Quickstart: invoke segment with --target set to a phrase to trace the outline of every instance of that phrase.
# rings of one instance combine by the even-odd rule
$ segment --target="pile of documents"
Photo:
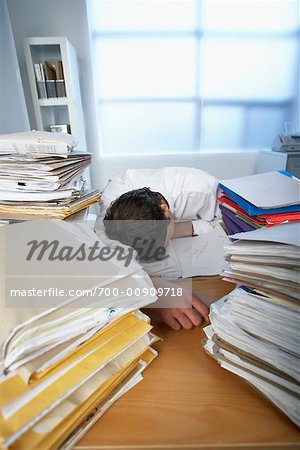
[[[265,226],[269,227],[281,224],[300,220],[300,191],[299,180],[286,172],[270,172],[240,178],[225,180],[221,181],[220,186],[221,191],[218,200],[224,221],[228,234],[233,234],[239,232],[253,230]]]
[[[300,351],[299,329],[300,315],[300,308],[298,303],[269,295],[253,289],[238,288],[211,306],[211,325],[205,329],[207,339],[204,345],[207,352],[216,359],[222,367],[245,379],[263,393],[295,423],[300,426],[299,410],[300,406],[299,363]]]
[[[233,237],[241,239],[227,246],[225,250],[229,265],[223,274],[228,280],[245,284],[236,288],[229,294],[212,305],[210,315],[211,325],[205,328],[207,339],[204,345],[206,351],[218,361],[222,367],[245,379],[263,393],[295,423],[300,427],[300,387],[299,378],[300,338],[299,269],[300,223],[292,223],[238,234]]]
[[[275,295],[279,294],[288,298],[300,300],[299,284],[300,282],[299,272],[300,266],[299,256],[300,252],[300,222],[294,222],[270,228],[264,228],[250,232],[240,233],[236,234],[230,237],[238,240],[233,242],[225,247],[225,258],[228,264],[221,274],[226,280],[262,289]]]
[[[2,323],[0,335],[2,351],[2,374],[0,380],[0,447],[12,449],[44,449],[71,448],[100,416],[122,395],[143,379],[141,373],[158,354],[150,345],[158,339],[152,333],[149,318],[137,309],[157,300],[156,292],[149,277],[133,259],[127,267],[113,255],[109,261],[89,261],[100,275],[91,277],[90,288],[98,288],[97,295],[67,298],[54,298],[52,308],[25,307],[30,298],[22,298],[23,308],[13,307],[4,300],[3,282],[1,285],[1,317],[5,317]],[[45,228],[52,229],[60,243],[68,231],[70,243],[92,245],[97,236],[85,225],[53,221],[46,221]],[[9,226],[8,233],[12,227],[18,227],[18,236],[22,230],[27,233],[28,222]]]
[[[62,219],[83,209],[99,200],[100,196],[99,191],[84,191],[84,184],[83,173],[90,163],[91,155],[87,153],[74,152],[77,143],[74,137],[66,133],[34,132],[20,133],[0,136],[0,219],[15,220],[23,220],[37,218],[55,218]]]

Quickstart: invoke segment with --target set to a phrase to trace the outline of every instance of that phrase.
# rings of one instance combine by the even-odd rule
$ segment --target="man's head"
[[[141,241],[146,239],[148,244],[153,243],[153,250],[166,245],[170,221],[173,217],[169,209],[169,205],[167,201],[160,193],[151,191],[149,188],[140,188],[125,193],[112,202],[106,213],[104,220],[105,231],[109,238],[117,240],[126,245],[136,248],[141,260],[145,255],[147,245],[141,247]]]

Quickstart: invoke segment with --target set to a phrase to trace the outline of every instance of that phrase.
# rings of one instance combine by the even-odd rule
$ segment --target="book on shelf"
[[[62,61],[61,60],[57,60],[55,64],[56,76],[56,87],[57,97],[66,97],[66,93],[64,77]]]
[[[47,92],[45,80],[44,70],[43,65],[39,63],[35,63],[34,65],[34,69],[36,80],[37,89],[38,93],[38,98],[43,99],[43,98],[47,98]]]
[[[57,97],[56,86],[56,72],[54,66],[47,61],[45,61],[44,64],[45,73],[46,77],[46,84],[47,94],[48,98],[53,98]]]
[[[52,63],[46,60],[42,63],[34,63],[34,71],[35,75],[38,94],[38,98],[59,98],[66,97],[65,81],[64,78],[63,65],[61,60],[57,60]]]

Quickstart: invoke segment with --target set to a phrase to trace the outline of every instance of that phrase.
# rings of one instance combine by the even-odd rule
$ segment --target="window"
[[[217,149],[242,149],[270,147],[275,136],[283,130],[285,121],[297,128],[299,101],[299,21],[298,0],[89,0],[90,20],[100,136],[103,155],[180,153]]]

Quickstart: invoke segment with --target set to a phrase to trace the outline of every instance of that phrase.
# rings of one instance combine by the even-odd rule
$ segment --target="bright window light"
[[[299,0],[88,0],[94,69],[95,88],[101,146],[101,155],[156,154],[208,151],[214,149],[257,149],[271,146],[275,135],[283,131],[285,122],[290,122],[295,130],[299,127],[299,77],[300,45]]]
[[[106,40],[102,39],[95,43],[96,63],[96,71],[100,74],[99,81],[99,94],[101,98],[142,98],[165,97],[191,97],[195,95],[196,84],[195,73],[196,75],[197,48],[195,40],[190,37],[178,38],[142,38],[122,38]]]

